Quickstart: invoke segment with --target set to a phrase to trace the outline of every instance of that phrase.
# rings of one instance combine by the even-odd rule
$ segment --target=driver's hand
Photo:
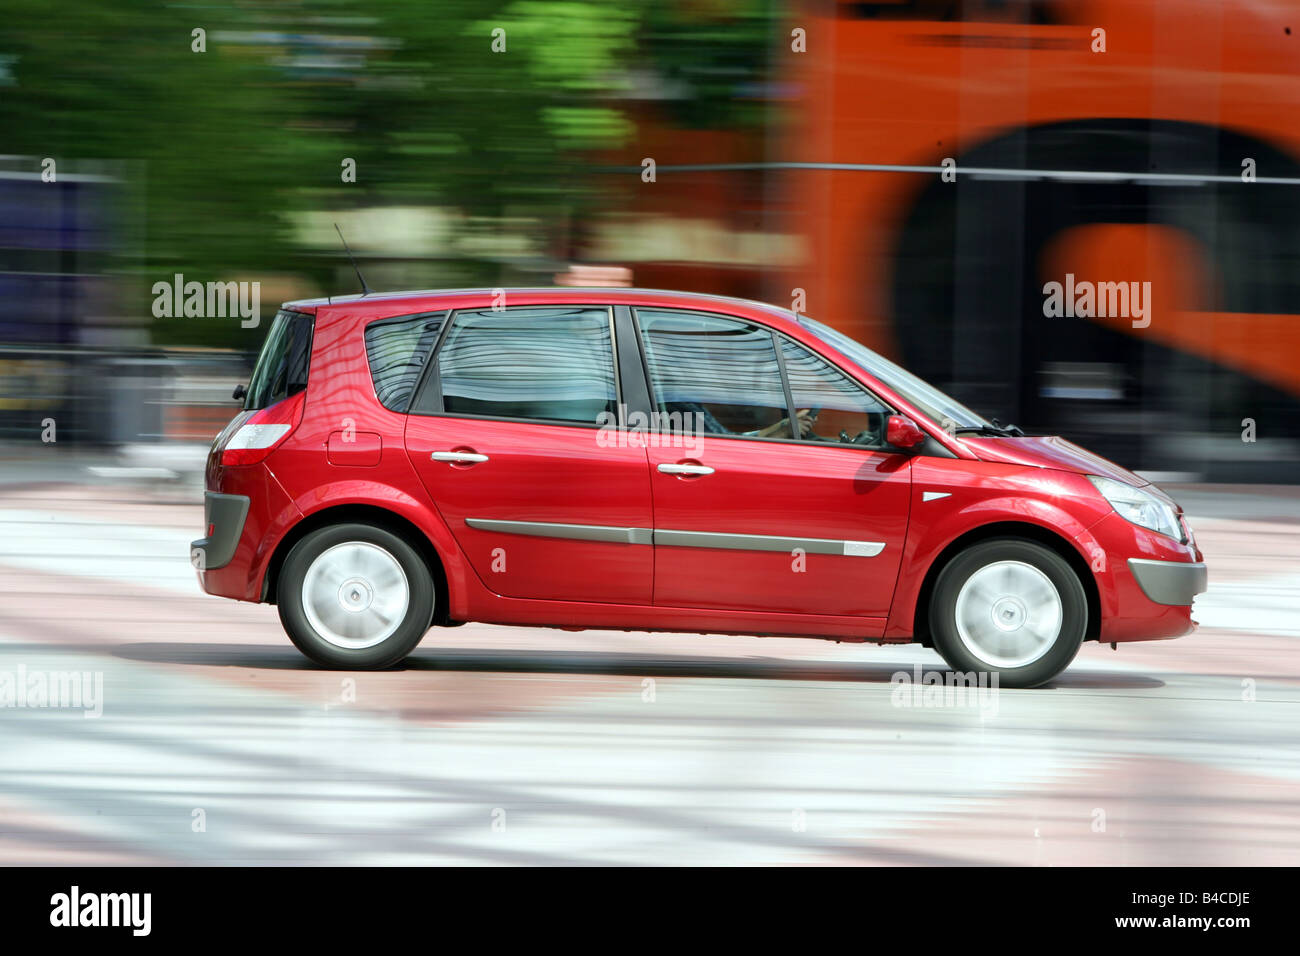
[[[814,434],[813,427],[815,424],[817,417],[810,409],[797,410],[796,417],[798,424],[798,430],[796,437],[802,437]]]
[[[816,416],[808,409],[796,410],[796,420],[798,424],[797,432],[792,431],[792,437],[800,438],[807,434],[812,435],[812,426],[816,420]],[[755,433],[757,437],[770,437],[784,431],[790,430],[787,418],[783,418],[777,422],[761,429]]]

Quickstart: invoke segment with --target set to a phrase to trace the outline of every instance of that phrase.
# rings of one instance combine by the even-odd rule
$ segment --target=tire
[[[981,542],[961,552],[944,567],[936,582],[929,608],[931,631],[935,648],[954,671],[996,674],[999,686],[1028,689],[1046,683],[1063,671],[1078,654],[1088,623],[1087,599],[1081,580],[1065,559],[1045,546],[1024,539],[1002,538]]]
[[[357,670],[382,669],[400,662],[416,647],[431,624],[435,602],[435,586],[424,560],[407,541],[387,530],[366,524],[351,523],[328,526],[309,533],[288,552],[278,580],[277,599],[281,622],[294,645],[311,660],[326,667]]]

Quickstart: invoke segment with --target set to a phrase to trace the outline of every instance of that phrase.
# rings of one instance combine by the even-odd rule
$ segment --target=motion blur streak
[[[591,281],[745,296],[796,308],[850,333],[986,415],[1070,438],[1128,467],[1218,481],[1291,481],[1300,458],[1300,142],[1291,119],[1300,104],[1300,6],[1247,0],[963,0],[825,0],[611,5],[590,0],[445,0],[431,17],[423,0],[207,8],[69,0],[54,9],[15,9],[0,44],[0,125],[7,133],[0,169],[0,441],[39,442],[52,420],[62,441],[118,449],[122,467],[186,468],[229,413],[228,384],[242,377],[279,301],[356,288],[333,223],[345,232],[374,288],[513,287]],[[1150,283],[1153,305],[1142,321],[1044,313],[1044,286],[1070,273],[1108,283]],[[151,315],[152,288],[180,276],[187,283],[256,283],[266,316],[250,325],[228,315]]]
[[[129,863],[758,863],[1273,864],[1293,861],[1300,820],[1300,765],[1292,735],[1300,705],[1300,581],[1275,569],[1300,557],[1296,495],[1276,488],[1247,494],[1180,488],[1204,546],[1219,557],[1210,591],[1196,602],[1203,627],[1194,638],[1112,650],[1092,644],[1049,690],[998,692],[996,708],[895,706],[894,674],[943,669],[937,655],[918,647],[839,646],[810,641],[519,630],[474,625],[432,633],[403,670],[352,675],[315,670],[288,644],[271,609],[200,596],[182,556],[199,516],[196,505],[160,502],[121,488],[45,484],[0,492],[0,668],[104,672],[104,717],[86,721],[79,712],[0,709],[0,862]]]

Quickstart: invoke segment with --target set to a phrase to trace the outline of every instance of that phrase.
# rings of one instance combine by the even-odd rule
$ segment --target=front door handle
[[[658,471],[665,474],[700,476],[713,474],[715,469],[706,465],[673,463],[662,463],[657,466]]]
[[[432,453],[431,458],[435,461],[453,463],[475,463],[488,461],[490,457],[485,454],[466,452],[437,451]]]

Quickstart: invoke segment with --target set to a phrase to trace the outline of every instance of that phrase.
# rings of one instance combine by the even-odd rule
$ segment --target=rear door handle
[[[490,457],[484,454],[465,452],[438,451],[432,453],[431,458],[435,461],[453,463],[475,463],[488,461]]]
[[[665,474],[701,476],[713,474],[715,469],[705,465],[662,463],[657,466],[658,471]]]

